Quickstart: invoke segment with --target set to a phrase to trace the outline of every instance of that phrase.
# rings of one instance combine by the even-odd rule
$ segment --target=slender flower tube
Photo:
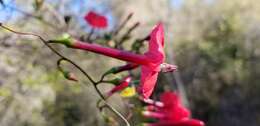
[[[157,119],[165,118],[165,115],[163,113],[155,112],[147,111],[143,111],[142,113],[145,117],[152,118],[159,118]]]
[[[133,63],[128,63],[125,65],[121,66],[112,68],[111,71],[111,73],[115,74],[118,73],[125,71],[134,69],[138,67],[140,65]]]
[[[69,37],[57,40],[50,40],[50,42],[56,43],[60,43],[66,45],[67,47],[84,50],[89,51],[100,54],[118,59],[129,62],[141,65],[141,78],[140,85],[138,90],[145,99],[149,98],[152,93],[157,80],[158,73],[163,69],[165,69],[164,72],[171,72],[177,69],[175,65],[167,65],[163,64],[163,63],[165,59],[165,54],[163,50],[164,44],[164,36],[163,25],[160,23],[155,26],[150,35],[149,46],[149,47],[148,51],[142,55],[129,52],[112,48],[104,47],[96,44],[92,44],[73,39]]]
[[[129,86],[130,80],[131,82],[131,78],[132,77],[128,76],[124,78],[119,85],[117,85],[111,90],[107,93],[107,95],[108,97],[115,93],[116,92],[120,91],[124,89]]]
[[[131,70],[136,68],[140,65],[133,63],[126,63],[128,64],[118,67],[117,71],[114,72],[114,74],[124,71],[129,70]]]
[[[204,126],[204,124],[202,121],[190,118],[190,111],[181,104],[179,96],[176,93],[172,92],[164,92],[160,97],[160,101],[164,104],[159,106],[153,103],[156,103],[150,101],[145,103],[152,103],[153,107],[152,108],[150,104],[148,107],[150,108],[143,112],[143,114],[144,116],[150,118],[155,118],[159,120],[159,121],[155,123],[148,124],[145,126]]]
[[[150,60],[146,57],[142,55],[140,55],[125,51],[111,48],[105,47],[95,44],[91,44],[79,41],[75,41],[71,47],[72,48],[80,49],[89,51],[101,54],[118,59],[126,61],[135,63],[144,65],[148,65],[150,62]]]
[[[143,65],[147,65],[151,64],[149,58],[143,55],[133,53],[126,51],[116,49],[107,47],[104,47],[100,45],[96,44],[92,44],[85,42],[84,42],[71,38],[69,35],[65,34],[60,39],[54,40],[49,40],[50,43],[58,43],[63,44],[68,47],[71,48],[79,49],[89,51],[100,54],[110,57],[115,58],[121,60],[130,62]]]
[[[125,71],[127,71],[137,68],[139,65],[138,64],[129,62],[129,63],[126,64],[121,66],[114,67],[110,69],[106,72],[105,71],[104,76],[112,73],[115,74]]]
[[[201,121],[193,119],[187,120],[189,119],[186,119],[182,120],[178,122],[170,122],[172,121],[166,122],[161,122],[155,123],[145,124],[145,126],[204,126],[205,124]]]
[[[157,107],[156,107],[153,105],[149,105],[145,107],[146,112],[147,111],[151,111],[149,112],[153,111],[157,111],[158,110]]]
[[[153,106],[159,107],[163,107],[164,105],[165,104],[159,101],[155,101],[151,99],[141,99],[142,101],[148,104],[155,105]]]
[[[106,17],[99,14],[93,11],[89,11],[85,16],[84,18],[87,23],[94,28],[106,28],[107,26],[107,21]]]

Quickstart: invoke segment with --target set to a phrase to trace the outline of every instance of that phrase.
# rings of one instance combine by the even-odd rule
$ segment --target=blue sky
[[[77,17],[72,17],[77,19],[74,19],[79,22],[81,26],[87,26],[87,24],[85,23],[83,18],[85,13],[90,10],[93,10],[104,15],[108,18],[109,26],[108,30],[109,29],[110,29],[115,25],[113,24],[114,20],[112,14],[112,13],[108,7],[108,6],[104,5],[107,3],[101,2],[97,2],[93,0],[72,0],[72,1],[66,4],[65,7],[61,8],[59,11],[62,15],[66,15],[70,14],[73,15],[77,15]],[[5,6],[5,7],[0,5],[0,22],[8,22],[9,20],[13,20],[18,17],[23,15],[21,13],[14,10],[14,8],[18,8],[26,12],[30,12],[29,11],[24,9],[29,9],[21,6],[16,6],[16,4],[14,0],[4,0]],[[46,0],[46,2],[56,3],[59,1],[57,0]]]
[[[101,13],[107,15],[109,18],[111,15],[111,11],[110,13],[109,8],[105,8],[107,7],[101,4],[106,4],[101,2],[96,2],[93,0],[73,0],[68,4],[69,10],[67,7],[65,10],[61,10],[61,12],[63,12],[66,14],[77,14],[81,16],[83,16],[84,12],[87,12],[87,10],[94,10]],[[18,13],[11,8],[16,8],[16,4],[14,0],[3,0],[6,5],[6,7],[0,6],[0,21],[3,22],[8,21],[6,20],[11,20],[20,14]],[[177,8],[181,7],[184,2],[182,1],[184,0],[171,0],[171,4],[173,7],[179,9]],[[47,2],[51,2],[56,3],[59,1],[55,0],[47,0]],[[113,20],[112,18],[108,20]]]
[[[9,8],[2,6],[4,5],[0,5],[0,21],[3,22],[7,20],[8,19],[12,18],[14,14],[12,9],[8,7]],[[11,6],[15,7],[15,4],[11,4],[13,3],[12,0],[3,0],[6,5],[13,5]]]
[[[171,0],[171,4],[173,7],[174,8],[178,9],[179,8],[183,5],[184,1],[182,0]]]
[[[107,18],[108,16],[109,28],[110,30],[114,25],[115,22],[110,9],[107,5],[106,7],[106,2],[98,1],[98,2],[95,0],[73,0],[69,3],[62,9],[60,11],[63,15],[70,14],[74,15],[78,15],[77,17],[73,17],[80,23],[80,25],[87,27],[86,23],[85,23],[83,18],[82,18],[87,11],[92,10],[104,14]],[[0,5],[0,22],[5,22],[11,20],[13,20],[18,17],[22,15],[22,14],[14,10],[13,8],[17,8],[15,1],[16,0],[3,0],[6,5],[6,7],[4,7]],[[171,4],[174,9],[178,9],[183,5],[185,0],[171,0]],[[215,0],[200,0],[206,3],[213,3],[211,2]],[[48,2],[56,3],[59,1],[57,0],[45,0]],[[22,9],[26,9],[20,6],[18,8]],[[22,10],[25,11],[29,11],[27,10]]]

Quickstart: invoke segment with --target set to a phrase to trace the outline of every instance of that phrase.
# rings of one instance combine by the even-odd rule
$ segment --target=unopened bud
[[[108,46],[113,47],[115,46],[115,42],[112,40],[110,40],[107,42]]]
[[[126,88],[126,86],[127,88],[131,80],[131,77],[129,76],[126,77],[122,79],[124,80],[120,80],[122,81],[111,90],[107,93],[108,95],[109,96],[110,96],[115,93],[115,92],[120,91]]]
[[[76,76],[74,76],[76,75],[70,72],[65,72],[67,71],[63,72],[64,77],[69,80],[77,82],[78,80]]]

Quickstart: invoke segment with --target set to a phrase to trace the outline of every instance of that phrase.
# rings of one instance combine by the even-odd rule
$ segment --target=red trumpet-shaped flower
[[[82,42],[71,38],[67,38],[59,40],[51,40],[50,42],[62,43],[63,44],[71,48],[81,49],[84,50],[93,52],[111,57],[129,62],[130,62],[141,65],[141,80],[140,84],[139,91],[145,99],[149,98],[154,88],[157,79],[158,73],[161,70],[165,72],[173,71],[177,68],[175,67],[177,66],[163,63],[165,58],[165,55],[163,50],[164,44],[164,35],[163,26],[160,22],[159,24],[155,26],[150,35],[149,45],[149,49],[148,50],[144,55],[138,54],[112,48],[105,47],[95,44],[91,44],[86,42]]]
[[[194,119],[190,119],[190,111],[181,104],[179,96],[176,93],[172,92],[166,92],[161,95],[160,100],[163,103],[158,106],[157,104],[149,105],[147,111],[144,111],[143,114],[144,116],[158,119],[159,121],[155,123],[149,124],[147,125],[150,126],[204,126],[204,124],[202,121]],[[146,103],[151,103],[151,102],[152,101],[148,102]],[[153,103],[157,103],[155,102],[154,102]]]
[[[156,83],[158,75],[158,71],[159,73],[161,71],[161,67],[160,67],[163,63],[165,59],[164,46],[164,31],[163,26],[160,22],[152,31],[150,34],[149,47],[149,49],[144,55],[151,60],[149,65],[142,65],[141,68],[141,81],[139,89],[139,91],[145,99],[150,97],[150,96],[152,93]],[[170,65],[167,66],[172,68],[172,71],[176,69],[176,66]]]
[[[95,11],[89,11],[85,16],[84,18],[86,22],[94,28],[106,28],[107,26],[107,21],[106,17],[94,12]]]
[[[124,89],[129,86],[130,81],[131,83],[131,78],[132,77],[128,76],[124,78],[123,79],[119,84],[120,85],[116,85],[112,90],[110,90],[107,94],[108,97],[115,93],[116,92],[120,91]]]

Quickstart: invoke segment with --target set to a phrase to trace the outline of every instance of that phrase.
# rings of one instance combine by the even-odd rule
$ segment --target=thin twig
[[[133,13],[130,13],[127,17],[118,27],[115,32],[112,33],[115,37],[127,23],[131,18],[133,15]]]
[[[56,28],[61,29],[56,26],[58,25],[55,25],[46,21],[47,20],[43,20],[40,16],[34,15],[30,13],[15,7],[8,5],[6,5],[6,7],[11,9],[28,17],[34,18],[35,19],[46,25],[51,27],[52,28]]]
[[[133,31],[141,24],[138,22],[137,21],[134,25],[129,28],[123,36],[124,37],[120,37],[122,38],[117,42],[119,43],[116,43],[116,47],[117,47],[120,46],[118,47],[122,46],[123,43],[127,40],[128,40],[131,33]]]
[[[90,41],[91,43],[91,36],[92,36],[94,32],[94,28],[93,27],[87,37],[87,41]]]

